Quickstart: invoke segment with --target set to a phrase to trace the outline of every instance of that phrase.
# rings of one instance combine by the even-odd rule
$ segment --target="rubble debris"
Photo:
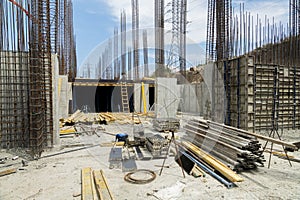
[[[17,160],[19,157],[20,156],[15,156],[11,159],[13,160]]]
[[[71,196],[76,197],[77,197],[81,196],[81,193],[75,193]]]
[[[7,155],[6,157],[2,158],[0,158],[0,164],[5,164],[8,159]]]
[[[24,167],[28,166],[28,161],[24,160],[22,160],[21,163],[22,163],[22,167]]]

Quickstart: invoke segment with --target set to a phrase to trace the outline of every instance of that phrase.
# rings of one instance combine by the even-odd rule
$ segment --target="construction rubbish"
[[[82,200],[97,199],[113,200],[114,199],[109,187],[106,179],[102,170],[92,170],[92,168],[88,167],[82,169],[81,177],[82,179]]]
[[[154,119],[153,122],[153,128],[160,132],[176,132],[180,127],[180,121],[179,119],[171,118],[161,118],[157,119]]]
[[[61,128],[60,129],[60,138],[64,138],[76,136],[83,135],[94,135],[94,134],[99,137],[101,136],[97,133],[100,131],[102,132],[105,131],[105,128],[101,125],[98,124],[88,125],[80,123],[78,123],[72,126],[65,126]]]
[[[60,119],[60,125],[61,127],[66,126],[72,126],[77,123],[92,124],[108,124],[114,122],[121,124],[137,124],[141,122],[141,117],[135,117],[130,113],[107,113],[109,112],[103,113],[85,113],[80,110],[78,110],[75,112],[69,117],[65,119]],[[136,112],[135,115],[137,115]],[[138,114],[141,115],[143,114]]]
[[[262,166],[265,161],[262,152],[261,145],[255,136],[248,134],[242,130],[229,127],[225,127],[221,124],[213,122],[201,120],[196,120],[192,120],[184,127],[188,136],[182,138],[190,142],[194,145],[200,148],[205,152],[215,157],[224,163],[232,169],[238,171],[253,169],[257,168],[257,166]]]
[[[149,196],[153,196],[160,200],[167,200],[176,199],[180,199],[182,196],[184,192],[186,185],[185,183],[181,181],[177,181],[174,185],[167,187],[164,188],[157,191],[155,191],[152,193],[148,193]]]

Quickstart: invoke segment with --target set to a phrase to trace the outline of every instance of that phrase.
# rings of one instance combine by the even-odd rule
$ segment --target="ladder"
[[[128,113],[130,112],[129,106],[128,95],[127,87],[125,82],[122,82],[121,85],[121,92],[122,104],[123,112]]]

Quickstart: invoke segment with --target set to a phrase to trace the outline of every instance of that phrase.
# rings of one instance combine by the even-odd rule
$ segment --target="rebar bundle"
[[[147,32],[145,29],[143,32],[143,49],[144,53],[143,51],[144,55],[144,75],[145,77],[149,77],[149,68],[148,64],[149,66],[148,53],[148,49],[147,36]]]
[[[164,56],[164,0],[155,0],[155,14],[154,18],[155,22],[155,52],[156,76],[159,77],[163,76],[164,70],[165,68],[164,63],[165,65]]]
[[[230,27],[232,11],[232,4],[231,0],[209,0],[208,3],[207,31],[206,50],[206,58],[207,62],[211,62],[211,61],[228,59],[230,56]]]
[[[138,0],[132,0],[132,30],[133,48],[133,61],[134,73],[135,77],[137,80],[140,78],[139,63],[139,9]]]
[[[126,14],[124,9],[121,13],[121,44],[121,75],[125,75],[127,73],[126,66]]]

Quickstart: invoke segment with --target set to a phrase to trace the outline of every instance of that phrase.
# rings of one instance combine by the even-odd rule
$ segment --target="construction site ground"
[[[300,199],[300,163],[296,162],[292,162],[292,167],[290,167],[288,161],[272,155],[271,165],[269,169],[268,166],[269,153],[265,153],[266,162],[264,167],[260,167],[256,170],[249,171],[245,171],[239,174],[245,179],[243,182],[237,183],[237,187],[229,189],[211,176],[207,174],[203,177],[196,178],[187,174],[184,179],[180,167],[174,160],[174,156],[170,153],[165,165],[169,167],[163,169],[161,176],[159,174],[163,159],[140,160],[136,161],[138,169],[148,169],[154,171],[157,175],[154,181],[146,184],[135,184],[129,183],[124,180],[126,173],[119,169],[109,169],[109,153],[112,147],[104,147],[99,145],[102,143],[114,142],[115,137],[98,130],[97,134],[89,135],[82,135],[61,139],[61,143],[59,147],[44,152],[41,159],[32,161],[28,161],[28,166],[22,166],[23,156],[2,149],[0,153],[0,158],[8,157],[6,164],[0,164],[0,171],[12,168],[17,168],[16,173],[0,177],[0,200],[34,199],[38,200],[51,199],[61,200],[72,199],[81,199],[81,170],[86,167],[90,167],[97,170],[102,169],[109,185],[110,190],[116,200],[157,199],[180,199],[184,200],[199,199],[262,199],[266,200],[281,199]],[[107,125],[102,125],[108,133],[128,133],[130,138],[132,138],[132,133],[133,125],[128,124],[111,123]],[[290,131],[283,134],[284,139],[288,141],[294,141],[299,139],[299,132]],[[156,132],[152,129],[151,122],[145,125],[145,133],[150,132]],[[180,129],[175,135],[178,141],[184,133],[184,129]],[[188,121],[189,117],[182,115],[181,120],[182,127]],[[300,158],[300,152],[288,153],[296,158]],[[281,146],[274,146],[275,150],[282,150]],[[12,160],[14,156],[20,156],[17,160]]]

